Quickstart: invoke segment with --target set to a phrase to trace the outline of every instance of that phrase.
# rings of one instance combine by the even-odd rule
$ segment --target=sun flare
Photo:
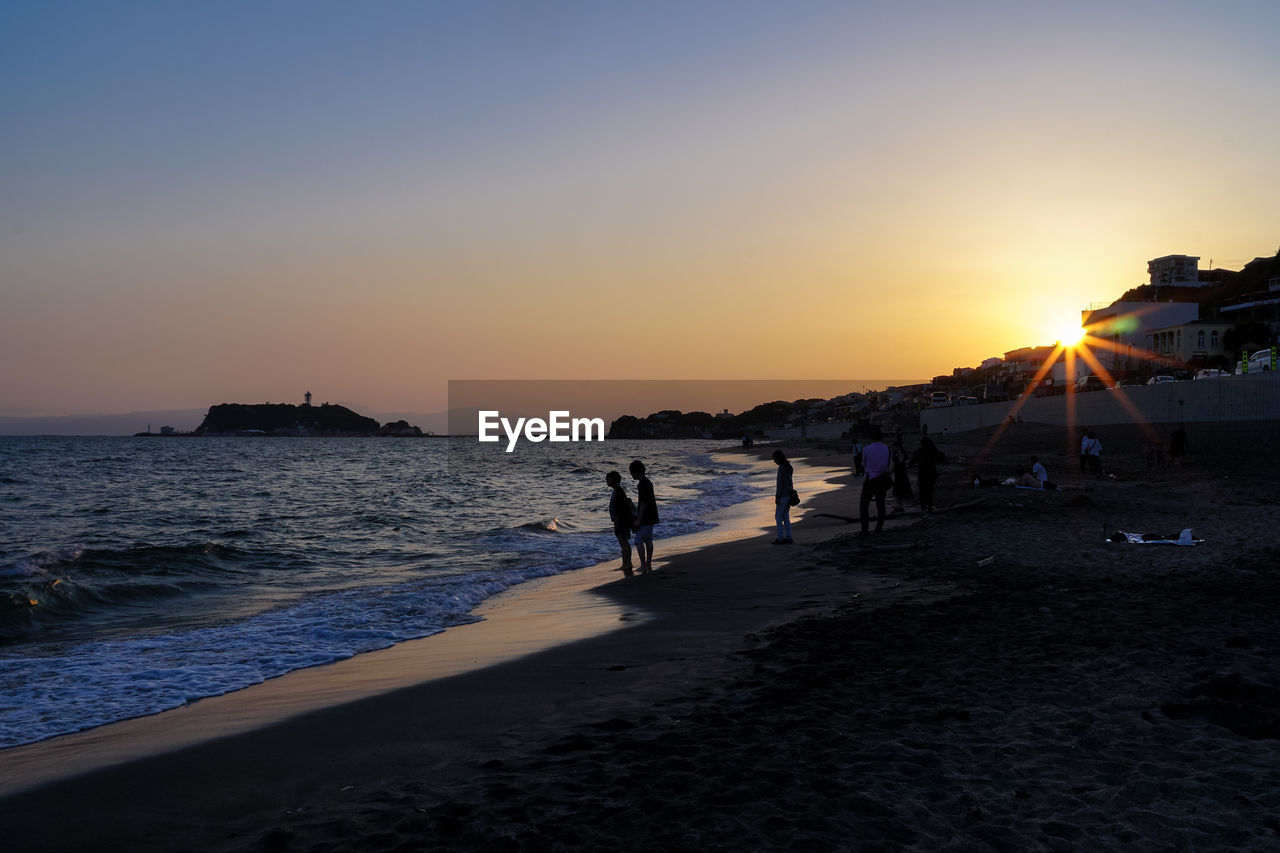
[[[1059,327],[1055,335],[1055,340],[1064,347],[1073,347],[1079,344],[1087,332],[1083,327],[1078,324],[1074,324],[1066,323]]]

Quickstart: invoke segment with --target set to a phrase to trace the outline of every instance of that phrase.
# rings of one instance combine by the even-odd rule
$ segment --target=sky
[[[301,402],[303,392],[364,411],[442,411],[450,379],[759,379],[928,378],[1024,346],[1054,342],[1091,303],[1108,302],[1145,280],[1147,259],[1184,253],[1232,270],[1280,245],[1280,54],[1274,48],[1280,5],[1272,2],[667,2],[330,2],[151,2],[0,0],[0,417],[199,408],[222,402]]]

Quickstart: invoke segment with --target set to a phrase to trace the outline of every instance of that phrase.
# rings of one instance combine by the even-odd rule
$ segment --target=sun
[[[1064,347],[1074,347],[1079,344],[1086,334],[1086,329],[1078,323],[1065,323],[1058,327],[1055,333],[1055,341]]]

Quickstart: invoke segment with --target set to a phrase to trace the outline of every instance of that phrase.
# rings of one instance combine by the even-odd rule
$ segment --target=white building
[[[1216,357],[1232,358],[1233,354],[1227,351],[1224,345],[1227,330],[1231,328],[1231,322],[1193,321],[1188,323],[1150,330],[1147,334],[1146,349],[1158,358],[1160,365],[1172,365],[1180,367],[1203,362]]]
[[[1151,285],[1173,285],[1187,287],[1207,286],[1213,282],[1200,282],[1198,266],[1199,257],[1183,255],[1169,255],[1150,260],[1148,264],[1149,280]]]

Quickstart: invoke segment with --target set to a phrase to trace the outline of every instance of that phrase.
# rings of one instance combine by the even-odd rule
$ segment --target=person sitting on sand
[[[1037,480],[1042,488],[1048,479],[1047,471],[1043,465],[1039,462],[1038,457],[1034,455],[1030,457],[1031,464],[1031,473]]]
[[[605,477],[605,482],[612,489],[609,507],[609,513],[615,536],[619,544],[622,558],[621,569],[626,577],[633,576],[632,550],[630,542],[631,530],[635,515],[634,506],[622,486],[620,474],[616,471],[609,471]]]
[[[636,550],[639,560],[639,570],[641,574],[649,572],[652,568],[653,540],[653,526],[659,522],[659,517],[653,484],[646,474],[646,468],[640,460],[634,460],[629,467],[629,472],[633,479],[637,480],[637,491],[638,503],[633,527]]]
[[[872,499],[876,501],[877,513],[876,533],[883,532],[885,517],[885,496],[892,484],[892,457],[890,448],[882,442],[883,433],[879,426],[872,426],[870,430],[871,443],[865,446],[863,452],[863,463],[865,475],[859,501],[861,532],[865,536],[869,531],[869,506]]]
[[[793,487],[793,467],[782,450],[774,450],[772,458],[778,466],[775,499],[775,518],[777,529],[777,535],[772,544],[776,545],[789,544],[793,542],[789,516]]]
[[[1017,468],[1013,484],[1019,486],[1029,488],[1042,489],[1044,484],[1033,474],[1022,468]]]

